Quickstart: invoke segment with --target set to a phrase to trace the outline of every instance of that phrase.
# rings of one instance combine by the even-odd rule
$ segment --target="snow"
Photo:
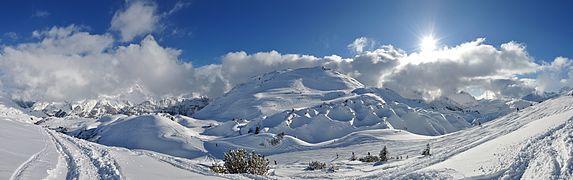
[[[174,115],[183,115],[190,116],[208,104],[209,100],[208,98],[167,97],[159,99],[149,97],[145,97],[133,98],[135,97],[125,98],[122,96],[118,97],[104,97],[97,99],[89,99],[72,102],[19,102],[19,106],[24,108],[37,116],[44,117],[44,116],[55,117],[77,116],[87,118],[98,118],[107,115],[123,114],[128,115],[138,115],[152,113],[168,113]],[[147,99],[133,102],[131,99]]]
[[[523,179],[571,179],[573,175],[573,97],[569,92],[548,98],[539,103],[520,99],[477,100],[465,92],[429,101],[402,97],[391,89],[364,87],[353,79],[328,69],[317,67],[267,73],[235,88],[226,95],[215,100],[193,115],[182,113],[157,112],[157,107],[172,107],[181,99],[158,101],[126,106],[143,113],[126,114],[116,111],[108,111],[106,100],[86,100],[85,107],[98,116],[81,116],[73,113],[60,117],[45,115],[59,112],[63,109],[76,109],[74,103],[17,103],[0,97],[0,179],[266,179]],[[220,162],[226,151],[239,148],[266,155],[272,167],[267,176],[213,174],[207,166]],[[390,160],[386,162],[367,163],[348,160],[352,154],[362,157],[368,154],[376,155],[384,147],[388,147]],[[310,161],[319,161],[338,168],[335,172],[324,170],[304,170]],[[432,156],[422,156],[421,152],[429,143]],[[198,106],[175,106],[184,111]],[[33,106],[40,108],[33,112]]]
[[[97,142],[104,145],[123,147],[131,149],[143,149],[168,154],[174,156],[192,159],[205,155],[205,151],[202,147],[202,141],[194,136],[192,132],[179,124],[167,118],[155,115],[143,115],[145,116],[128,117],[130,118],[121,119],[99,129]]]
[[[519,149],[520,145],[533,143],[540,138],[544,138],[553,134],[552,131],[557,131],[564,128],[565,124],[570,124],[573,119],[573,111],[569,111],[541,118],[527,124],[516,130],[482,144],[452,157],[445,161],[427,168],[428,169],[441,169],[446,168],[456,170],[456,178],[460,178],[482,176],[492,174],[504,173],[508,165],[513,165],[514,158],[518,156],[523,156],[523,153],[530,153],[537,150],[529,149]],[[536,179],[542,177],[552,177],[553,173],[541,172],[546,174],[529,174],[532,178],[527,179]],[[571,153],[569,152],[563,152],[563,156]],[[562,153],[556,152],[552,152],[553,155]],[[509,174],[510,177],[516,175]],[[549,170],[556,168],[547,168]],[[541,176],[537,178],[534,176]]]
[[[287,110],[319,105],[325,101],[345,96],[353,89],[364,86],[356,80],[332,70],[326,69],[322,67],[316,67],[312,68],[290,69],[268,73],[260,76],[254,77],[249,81],[234,88],[223,96],[216,99],[204,108],[192,116],[199,119],[211,119],[223,121],[228,121],[234,119],[253,119],[270,115]]]
[[[51,167],[56,167],[58,160],[56,154],[52,153],[55,151],[54,146],[50,146],[50,140],[45,131],[40,127],[10,119],[0,120],[3,129],[0,133],[0,150],[2,153],[2,161],[0,161],[0,177],[15,179],[15,178],[34,179],[39,179],[48,176],[47,170]],[[37,171],[42,172],[37,174],[26,174],[27,171]],[[36,161],[42,163],[31,163]]]
[[[200,166],[198,161],[185,160],[152,152],[140,151],[109,147],[78,139],[25,122],[29,119],[12,108],[0,107],[1,116],[0,125],[3,129],[0,133],[0,155],[2,159],[0,163],[0,179],[129,179],[187,179],[191,178],[206,179],[221,179],[209,172],[206,167]],[[21,114],[17,118],[4,116],[6,115]]]

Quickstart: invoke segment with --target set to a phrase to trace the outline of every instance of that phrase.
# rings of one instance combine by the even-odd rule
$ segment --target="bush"
[[[310,162],[308,167],[305,169],[310,170],[315,170],[324,169],[326,167],[326,163],[324,163],[317,161],[313,161],[311,162]]]
[[[426,149],[423,150],[422,155],[427,156],[431,156],[430,149],[430,147],[429,142],[426,146]]]
[[[327,171],[327,172],[331,172],[332,173],[338,171],[339,169],[336,165],[332,164],[331,167],[330,165]]]
[[[377,156],[367,155],[367,156],[359,158],[359,161],[366,162],[375,162],[380,161],[380,158]]]
[[[247,173],[248,163],[248,154],[245,150],[241,149],[237,149],[239,150],[230,150],[229,152],[225,153],[223,161],[227,172],[232,174],[243,173]]]
[[[268,163],[269,164],[268,160],[264,158],[265,157],[254,152],[253,151],[250,155],[246,150],[240,149],[236,150],[231,150],[224,155],[224,165],[222,166],[219,164],[213,164],[210,168],[213,172],[220,173],[226,173],[235,174],[246,173],[260,175],[265,175],[269,169]]]
[[[213,172],[218,173],[227,173],[226,168],[224,166],[217,163],[213,163],[212,166],[209,167]]]
[[[357,160],[357,158],[354,153],[353,151],[350,159],[348,160],[353,161]]]
[[[257,154],[254,152],[252,152],[250,157],[248,161],[248,173],[252,174],[261,175],[265,175],[269,169],[269,161],[266,159],[261,155]]]
[[[275,136],[275,137],[270,140],[270,144],[274,146],[278,145],[282,140],[284,137],[285,133],[283,132],[280,133]]]

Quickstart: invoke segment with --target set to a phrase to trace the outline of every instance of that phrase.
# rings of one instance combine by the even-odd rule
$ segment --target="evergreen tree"
[[[353,151],[351,156],[350,161],[354,161],[357,160],[357,157],[356,157],[354,152]]]
[[[422,155],[427,156],[431,156],[430,149],[430,145],[429,142],[426,146],[426,150],[425,148],[424,151],[423,150]]]
[[[248,173],[252,174],[261,175],[265,175],[269,169],[269,162],[268,160],[264,158],[264,156],[257,154],[254,152],[252,152],[250,158],[249,156],[248,165]]]
[[[381,150],[379,155],[380,161],[383,161],[384,162],[388,160],[387,154],[388,155],[387,147],[385,145],[382,150]]]
[[[260,132],[260,127],[257,126],[255,130],[255,134],[259,134]]]
[[[247,151],[242,149],[237,149],[239,150],[230,150],[229,152],[225,153],[223,161],[225,162],[224,165],[227,172],[232,174],[247,173],[248,167],[248,155]]]

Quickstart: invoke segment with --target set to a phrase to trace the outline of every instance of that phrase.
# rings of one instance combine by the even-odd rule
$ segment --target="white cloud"
[[[573,87],[573,60],[563,57],[556,57],[551,63],[545,64],[541,67],[535,82],[536,87],[539,92],[548,91],[557,91],[564,87]]]
[[[161,17],[157,13],[157,5],[154,3],[146,1],[127,1],[127,7],[116,12],[112,18],[110,30],[119,32],[121,36],[121,41],[127,42],[138,36],[145,35],[158,30],[161,27],[160,22]]]
[[[514,79],[516,75],[536,72],[538,66],[527,53],[523,45],[513,42],[503,44],[498,48],[490,45],[484,44],[484,39],[478,39],[450,48],[447,47],[433,52],[425,53],[413,53],[401,59],[400,65],[394,69],[392,73],[387,77],[382,79],[384,86],[391,88],[404,93],[414,91],[420,93],[426,98],[434,98],[438,96],[454,93],[472,86],[479,86],[488,90],[495,90],[494,92],[499,93],[506,92],[501,90],[493,84],[501,80],[509,80]],[[510,94],[496,94],[496,96],[507,96]]]
[[[353,42],[347,46],[349,49],[356,53],[361,53],[368,49],[368,48],[372,48],[373,47],[375,43],[371,40],[365,37],[360,37],[356,39]],[[366,47],[367,49],[365,49]]]
[[[34,34],[41,40],[37,42],[4,47],[0,54],[0,69],[2,73],[0,77],[4,90],[14,98],[40,100],[75,100],[85,98],[92,98],[102,95],[114,95],[125,91],[137,85],[144,87],[154,95],[182,94],[192,89],[191,84],[187,77],[192,76],[193,70],[191,64],[177,62],[180,51],[159,46],[152,36],[147,37],[137,44],[113,47],[113,38],[109,35],[95,35],[80,31],[77,27],[72,25],[67,27],[55,27],[45,31],[39,31]]]

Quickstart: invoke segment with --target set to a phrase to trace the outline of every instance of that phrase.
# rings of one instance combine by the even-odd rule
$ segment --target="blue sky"
[[[346,46],[355,39],[363,36],[376,41],[379,44],[391,44],[398,48],[408,51],[416,51],[420,36],[433,31],[442,44],[452,46],[481,37],[486,38],[488,43],[497,45],[511,41],[525,43],[528,51],[537,61],[544,60],[552,61],[557,56],[573,57],[573,26],[571,4],[566,1],[547,3],[528,1],[367,1],[310,1],[306,0],[284,1],[230,1],[217,0],[213,1],[183,1],[167,0],[157,2],[159,12],[166,12],[182,1],[186,6],[162,20],[166,28],[158,32],[152,32],[162,45],[182,50],[182,59],[193,62],[195,66],[220,63],[220,57],[229,52],[244,51],[249,53],[274,50],[283,53],[312,54],[319,57],[334,54],[349,58],[353,53]],[[91,33],[106,33],[110,27],[110,21],[116,10],[125,6],[123,1],[102,0],[98,1],[38,1],[25,0],[5,2],[0,7],[0,15],[3,24],[0,28],[2,44],[9,44],[30,41],[32,31],[73,24],[88,27]]]

